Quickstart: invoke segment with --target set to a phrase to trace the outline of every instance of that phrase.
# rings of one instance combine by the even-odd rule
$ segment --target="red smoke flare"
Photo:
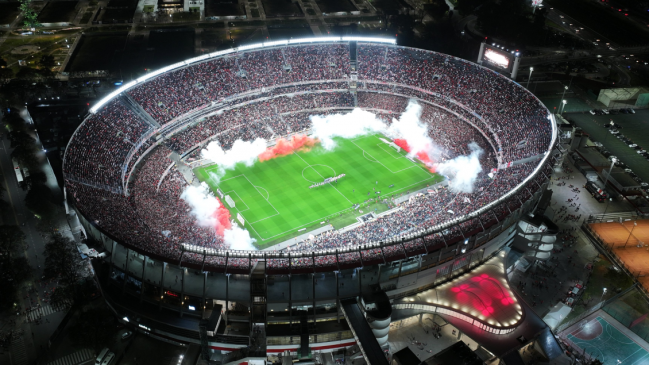
[[[407,152],[409,153],[411,149],[410,148],[410,147],[405,139],[394,139],[394,141],[393,142],[398,146],[402,148]]]
[[[417,158],[425,164],[431,173],[435,173],[436,172],[434,163],[427,153],[428,152],[421,150],[423,151],[419,151],[415,154]],[[411,148],[408,143],[405,139],[394,139],[394,143],[398,146],[402,148],[409,153],[411,152]]]
[[[216,232],[219,236],[223,236],[226,229],[230,229],[231,227],[230,217],[231,217],[230,213],[227,209],[218,198],[216,198],[219,203],[219,207],[217,209],[213,214],[213,216],[217,221],[215,228]]]
[[[295,151],[309,150],[311,148],[318,142],[318,140],[304,135],[295,135],[291,137],[290,141],[283,138],[278,139],[276,145],[268,149],[259,155],[258,157],[261,162],[291,154]]]

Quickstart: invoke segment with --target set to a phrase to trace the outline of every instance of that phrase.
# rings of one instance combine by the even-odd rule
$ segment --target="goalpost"
[[[384,139],[386,138],[379,137],[380,140],[396,150],[397,152],[401,152],[401,150],[402,148],[394,143],[394,142]]]
[[[232,198],[228,195],[225,195],[225,200],[227,203],[231,208],[235,208],[235,203]]]

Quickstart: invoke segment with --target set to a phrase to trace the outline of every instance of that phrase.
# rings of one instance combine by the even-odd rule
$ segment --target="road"
[[[0,363],[15,365],[25,363],[22,361],[33,361],[42,350],[47,349],[47,341],[61,319],[64,308],[51,308],[48,303],[48,296],[57,285],[56,281],[44,282],[40,280],[43,274],[44,260],[43,251],[48,237],[37,230],[39,220],[24,206],[24,198],[26,194],[18,185],[10,155],[12,150],[6,134],[0,138],[0,183],[6,191],[5,197],[11,208],[8,221],[2,223],[7,224],[14,224],[19,226],[25,234],[25,248],[23,252],[33,270],[32,279],[25,283],[19,293],[19,307],[23,313],[19,315],[7,312],[0,314],[0,318],[4,321],[16,319],[15,330],[22,329],[25,336],[16,344],[12,345],[12,352],[0,355]],[[47,185],[51,190],[57,202],[62,200],[62,194],[57,184],[52,170],[43,152],[39,152],[38,157],[47,178]],[[66,236],[72,237],[64,214],[56,221],[56,228]],[[34,309],[27,313],[23,311],[30,308]],[[12,354],[10,360],[3,357]]]

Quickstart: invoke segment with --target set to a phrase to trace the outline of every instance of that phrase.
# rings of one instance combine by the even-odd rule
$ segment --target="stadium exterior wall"
[[[118,289],[124,297],[140,299],[126,301],[137,307],[146,302],[176,312],[180,315],[200,316],[200,305],[207,311],[215,301],[230,303],[236,302],[247,306],[251,305],[250,290],[226,290],[220,290],[224,283],[230,282],[230,274],[201,272],[195,267],[186,267],[140,254],[115,241],[89,222],[80,213],[79,218],[89,237],[101,242],[109,253],[104,260],[108,265],[111,273],[108,278],[99,281],[104,288],[111,286]],[[541,195],[541,191],[547,187],[546,183],[532,198],[500,224],[483,234],[484,241],[464,253],[452,255],[441,262],[430,263],[425,254],[407,258],[390,263],[345,269],[337,273],[322,274],[322,279],[318,279],[318,292],[324,294],[313,298],[296,298],[291,300],[285,299],[284,293],[273,292],[274,288],[268,286],[267,305],[280,307],[293,306],[335,307],[341,297],[357,296],[362,294],[367,288],[360,283],[360,272],[385,272],[392,270],[391,280],[381,285],[391,298],[399,298],[417,293],[439,285],[474,268],[491,257],[511,242],[518,218],[532,209]],[[336,275],[352,277],[356,273],[360,284],[344,293],[340,293],[334,290],[338,283]],[[293,286],[299,286],[312,281],[313,274],[294,273],[289,279]],[[235,275],[237,288],[250,288],[251,276],[248,274]],[[389,286],[408,276],[423,279],[413,281],[408,285],[398,288]],[[185,300],[175,304],[167,300],[167,293],[180,294]],[[158,284],[150,284],[152,275],[147,271],[149,267],[158,269],[154,274],[159,278]],[[181,273],[182,288],[179,292],[174,280],[174,272]],[[147,285],[156,289],[152,292],[146,289]],[[190,310],[189,305],[199,309],[195,312]],[[271,274],[268,280],[272,282],[275,276]],[[403,267],[413,267],[414,263],[414,267],[407,271]],[[285,275],[277,275],[278,280]],[[334,289],[326,290],[329,285]]]

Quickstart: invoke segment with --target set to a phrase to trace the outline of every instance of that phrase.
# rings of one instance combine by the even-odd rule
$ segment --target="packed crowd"
[[[67,177],[97,185],[116,187],[121,185],[123,165],[126,156],[143,135],[149,130],[150,126],[140,119],[128,108],[123,105],[119,100],[115,99],[106,105],[101,112],[93,115],[78,128],[73,137],[73,143],[70,143],[66,152],[66,158],[64,166],[64,172]]]
[[[212,60],[161,75],[128,92],[148,113],[162,124],[166,123],[177,117],[201,106],[247,90],[252,90],[284,84],[309,81],[344,79],[350,73],[349,58],[349,46],[345,44],[333,44],[329,45],[308,45],[294,46],[276,49],[268,49],[234,54],[227,57]]]
[[[423,101],[422,120],[428,124],[429,135],[440,148],[438,157],[441,161],[470,153],[468,144],[475,141],[484,151],[480,158],[483,169],[471,193],[454,193],[446,188],[436,188],[398,204],[389,195],[379,198],[399,210],[344,232],[329,231],[301,244],[298,251],[353,247],[366,242],[376,242],[418,231],[471,212],[492,202],[522,182],[538,165],[538,160],[514,164],[507,168],[497,168],[504,162],[512,162],[544,154],[551,138],[547,112],[536,99],[500,76],[449,56],[411,49],[361,44],[358,51],[359,78],[358,107],[378,110],[378,116],[389,122],[403,112],[410,96]],[[129,197],[100,187],[119,186],[125,157],[141,137],[150,134],[149,126],[116,99],[80,126],[68,149],[65,164],[68,190],[85,216],[121,242],[158,256],[179,258],[181,243],[191,243],[213,248],[224,248],[223,240],[208,229],[198,227],[189,213],[189,208],[180,196],[187,183],[175,168],[160,181],[173,162],[167,157],[173,150],[182,153],[215,138],[225,150],[237,140],[269,139],[310,129],[310,115],[334,113],[354,107],[354,98],[347,83],[335,81],[285,86],[226,102],[231,106],[175,133],[150,152],[139,166]],[[162,124],[213,101],[220,101],[231,95],[292,82],[344,79],[349,73],[349,49],[346,44],[300,46],[248,52],[205,62],[154,78],[128,92],[148,113]],[[545,171],[514,195],[485,214],[426,237],[381,249],[369,249],[315,257],[268,260],[270,268],[316,266],[334,266],[338,264],[399,259],[415,253],[442,249],[452,253],[464,239],[503,221],[543,185],[550,171]],[[209,268],[222,268],[226,259],[185,252],[182,257],[184,262],[200,263]],[[244,258],[229,258],[227,266],[250,267],[253,263]],[[126,168],[130,171],[142,152],[155,144],[151,139],[129,161]],[[417,88],[433,91],[436,95],[425,93]]]
[[[282,118],[288,114],[305,110],[320,108],[353,108],[354,104],[353,96],[346,90],[342,92],[301,93],[274,97],[255,102],[251,101],[244,105],[234,107],[210,116],[196,124],[185,128],[168,139],[168,144],[170,148],[181,153],[216,136],[219,141],[223,140],[224,146],[229,147],[237,138],[246,141],[261,138],[268,140],[289,134],[293,132],[299,132],[309,128],[309,121],[307,117],[304,121],[295,121],[288,115],[289,121]]]
[[[470,110],[481,116],[479,128],[492,129],[492,136],[508,143],[501,145],[504,161],[515,161],[540,154],[547,150],[551,136],[547,110],[536,98],[521,87],[512,86],[511,81],[496,73],[473,64],[450,56],[411,48],[402,48],[363,44],[358,47],[359,79],[368,81],[365,85],[378,81],[412,86],[436,93],[444,97],[431,99],[430,95],[423,100],[437,101],[446,100],[445,106],[454,111],[465,108],[463,114]],[[396,87],[391,90],[401,93],[401,88],[408,95],[418,91],[407,88]]]

